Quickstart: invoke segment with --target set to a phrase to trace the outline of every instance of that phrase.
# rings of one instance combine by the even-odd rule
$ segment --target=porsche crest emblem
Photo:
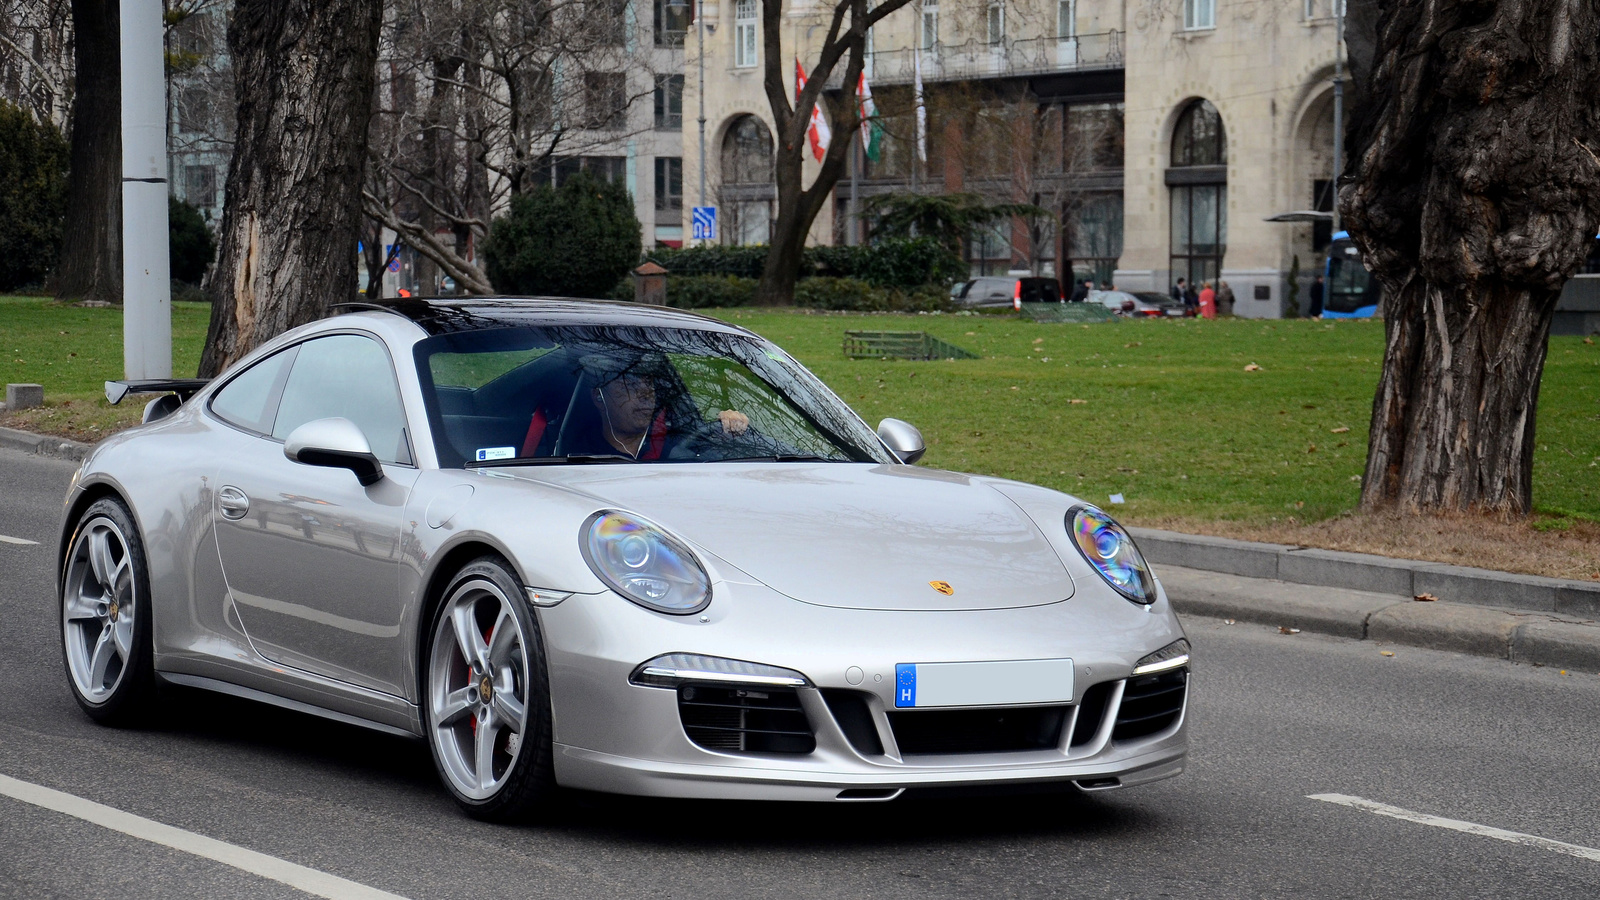
[[[954,591],[953,587],[948,582],[942,581],[930,581],[928,585],[941,594],[948,596],[953,595]]]

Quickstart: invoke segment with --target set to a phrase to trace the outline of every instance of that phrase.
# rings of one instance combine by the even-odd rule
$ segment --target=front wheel
[[[104,498],[91,505],[80,518],[67,555],[62,580],[61,617],[64,658],[74,696],[82,709],[94,720],[108,724],[130,724],[146,711],[154,694],[149,577],[139,532],[127,507],[115,498]]]
[[[427,731],[433,757],[441,777],[461,807],[472,817],[492,821],[516,821],[535,815],[554,795],[551,714],[547,673],[541,637],[521,583],[503,559],[483,556],[456,573],[435,616],[426,658],[424,699]]]

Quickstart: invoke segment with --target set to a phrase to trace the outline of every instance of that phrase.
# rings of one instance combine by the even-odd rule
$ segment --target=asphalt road
[[[1186,622],[1195,645],[1191,768],[1178,779],[1116,793],[817,806],[665,801],[576,794],[552,824],[515,828],[481,825],[459,814],[435,778],[425,745],[198,691],[177,693],[167,720],[145,730],[121,731],[94,726],[74,705],[62,669],[53,595],[53,542],[72,465],[0,450],[0,535],[40,542],[32,546],[0,541],[0,773],[403,897],[707,898],[712,897],[1574,897],[1600,897],[1600,675],[1529,667],[1475,657],[1376,645],[1206,619]],[[281,882],[117,831],[0,793],[0,897],[306,897]],[[1575,845],[1578,851],[1497,839],[1307,798],[1332,793]]]

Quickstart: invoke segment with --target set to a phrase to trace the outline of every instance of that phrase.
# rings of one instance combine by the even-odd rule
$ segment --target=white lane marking
[[[37,545],[39,542],[0,534],[0,543],[6,543],[20,545]]]
[[[1479,824],[1421,813],[1353,796],[1333,793],[1309,795],[1309,799],[1337,804],[1379,815],[1538,848],[1594,861],[1600,863],[1600,850]]]
[[[158,822],[63,792],[0,775],[0,795],[74,817],[137,838],[227,865],[289,886],[306,893],[331,900],[401,900],[405,898],[297,864]]]

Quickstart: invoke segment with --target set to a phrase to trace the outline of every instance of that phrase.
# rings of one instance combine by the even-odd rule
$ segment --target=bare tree
[[[51,123],[64,132],[68,129],[72,101],[73,49],[72,4],[67,0],[0,0],[0,96],[32,112],[38,121]]]
[[[1562,0],[1505,0],[1492,4],[1462,0],[1350,0],[1351,56],[1358,94],[1349,133],[1353,174],[1340,188],[1340,211],[1383,289],[1387,306],[1385,358],[1374,405],[1362,506],[1416,511],[1476,509],[1519,515],[1531,511],[1536,409],[1547,339],[1559,291],[1585,258],[1600,222],[1600,20],[1600,5]]]
[[[872,7],[867,0],[840,0],[820,5],[829,22],[805,87],[793,101],[786,74],[794,62],[782,53],[783,0],[762,0],[763,86],[777,129],[777,144],[774,161],[777,207],[770,244],[758,290],[763,302],[775,305],[792,305],[804,242],[818,214],[830,200],[846,164],[851,143],[848,138],[860,125],[859,111],[852,95],[863,67],[867,29],[907,4],[910,0],[886,0]],[[820,104],[835,136],[823,158],[820,170],[809,188],[803,185],[803,154],[812,113]],[[824,89],[842,62],[844,71],[837,83],[846,87],[838,104],[825,101]]]
[[[469,293],[490,293],[494,289],[469,251],[487,236],[492,213],[505,207],[511,196],[550,180],[555,161],[619,148],[633,132],[648,127],[629,112],[654,95],[654,73],[640,54],[629,51],[624,0],[399,0],[391,5],[380,47],[379,81],[367,175],[363,189],[363,210],[373,223],[389,229]],[[379,255],[369,250],[369,272]]]
[[[289,328],[322,317],[332,303],[350,299],[356,290],[353,270],[360,219],[360,181],[365,160],[381,14],[381,0],[239,0],[227,36],[235,73],[237,139],[228,175],[218,263],[209,288],[213,314],[199,371],[213,376],[265,340]]]

